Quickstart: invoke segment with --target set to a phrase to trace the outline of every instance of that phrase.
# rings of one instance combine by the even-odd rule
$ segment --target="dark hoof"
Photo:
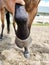
[[[10,31],[7,31],[8,34],[10,34]]]
[[[2,37],[4,36],[0,35],[0,39],[4,38]]]
[[[7,33],[9,34],[10,33],[10,29],[7,29]]]
[[[26,52],[24,52],[24,57],[27,58],[31,57],[30,56],[29,52],[24,51]]]
[[[1,39],[2,39],[1,35],[0,38]]]

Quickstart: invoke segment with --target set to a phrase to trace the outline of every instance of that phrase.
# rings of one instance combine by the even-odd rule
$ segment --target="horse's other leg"
[[[3,8],[1,11],[1,15],[2,27],[0,39],[2,39],[3,35],[4,25],[4,12],[5,12]]]
[[[15,24],[15,20],[13,20],[13,27],[16,35],[16,29]]]
[[[10,30],[10,14],[8,10],[6,14],[7,26],[7,31],[9,34]]]

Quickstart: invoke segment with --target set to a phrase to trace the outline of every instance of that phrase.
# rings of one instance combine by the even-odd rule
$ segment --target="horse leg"
[[[10,15],[8,10],[6,14],[7,26],[7,31],[9,34],[10,30]]]
[[[7,30],[9,34],[10,31],[10,15],[8,10],[6,14],[7,26]],[[13,25],[15,33],[16,33],[15,22],[15,20],[13,20]]]
[[[24,54],[25,58],[28,58],[30,56],[29,51],[27,47],[24,47],[24,51],[25,49]]]
[[[15,15],[14,18],[18,26],[17,31],[16,31],[16,39],[15,40],[16,40],[16,44],[18,47],[22,47],[23,48],[24,47],[24,55],[26,58],[28,58],[29,54],[28,46],[30,44],[30,37],[29,37],[30,33],[28,28],[27,21],[28,21],[28,14],[25,9],[24,6],[22,6],[18,4],[15,5]],[[21,7],[24,8],[24,11],[22,9],[17,9],[18,7],[17,7],[19,5],[19,7]],[[20,13],[19,10],[22,12]],[[24,15],[22,16],[21,13]],[[16,5],[17,5],[17,6]],[[18,10],[18,11],[17,10]],[[26,40],[27,39],[27,40]],[[21,40],[21,41],[20,40]],[[25,40],[25,41],[24,41]]]
[[[29,13],[29,17],[28,26],[29,31],[30,31],[33,20],[35,18],[37,11],[37,9],[34,9],[33,11]],[[24,56],[27,58],[30,56],[28,47],[24,47],[25,51],[24,52]]]
[[[4,9],[1,10],[1,15],[2,27],[0,39],[2,39],[3,35],[4,25]]]
[[[13,27],[16,35],[16,33],[15,22],[15,20],[13,20]]]

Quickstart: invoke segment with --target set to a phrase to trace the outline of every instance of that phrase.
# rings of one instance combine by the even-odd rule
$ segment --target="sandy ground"
[[[32,26],[31,31],[32,42],[32,46],[28,49],[30,49],[30,57],[29,58],[25,58],[23,54],[23,49],[19,49],[17,46],[16,47],[14,42],[15,40],[15,36],[12,24],[10,27],[10,34],[7,34],[7,31],[5,26],[4,32],[4,36],[2,40],[0,40],[0,65],[49,65],[49,27],[47,26]],[[0,30],[1,32],[1,28],[0,26]]]

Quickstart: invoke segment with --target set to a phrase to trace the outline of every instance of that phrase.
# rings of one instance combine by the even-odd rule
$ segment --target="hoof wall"
[[[29,58],[30,56],[29,52],[24,52],[24,56],[25,58]]]
[[[0,34],[0,39],[2,39],[3,38]]]

